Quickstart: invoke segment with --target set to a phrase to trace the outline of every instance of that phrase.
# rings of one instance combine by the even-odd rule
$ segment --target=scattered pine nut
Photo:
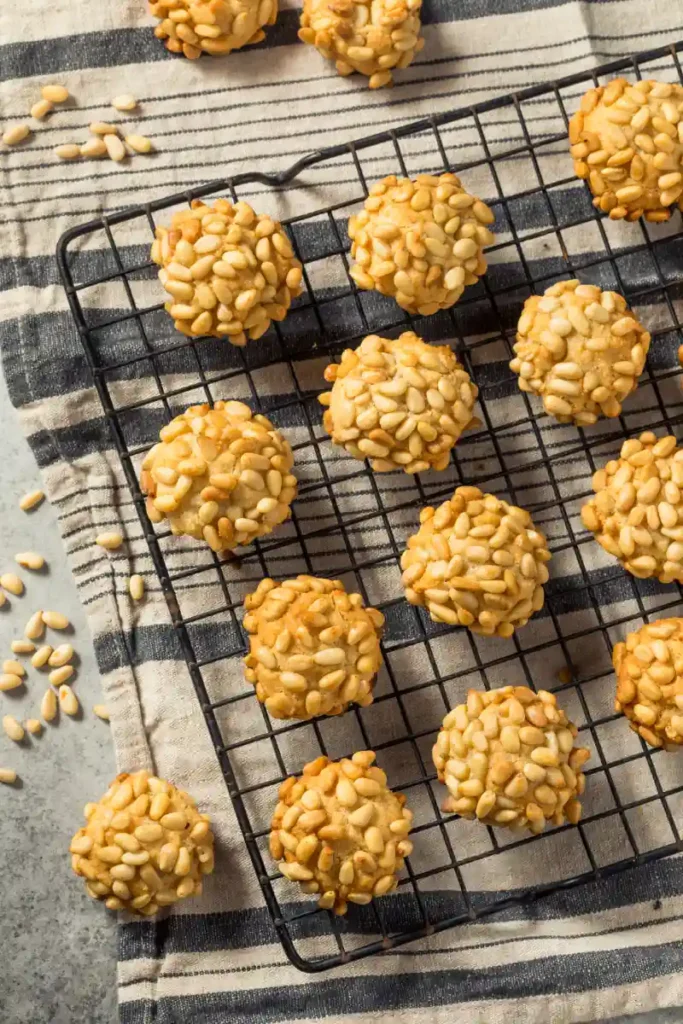
[[[53,104],[50,100],[44,99],[39,100],[30,108],[30,113],[32,117],[38,120],[41,120],[49,114],[53,109]]]
[[[104,157],[107,153],[106,145],[102,139],[98,137],[93,137],[80,147],[81,156],[88,158]]]
[[[27,493],[20,499],[19,506],[22,511],[28,511],[35,507],[43,501],[45,497],[43,490],[35,490]]]
[[[565,684],[571,682],[572,678],[572,673],[571,669],[567,666],[564,667],[557,672],[557,677],[560,683]]]
[[[14,654],[32,654],[36,649],[34,644],[28,640],[16,640],[11,642],[11,649]]]
[[[43,728],[42,723],[37,719],[29,719],[25,721],[24,725],[27,731],[33,735],[37,735],[41,733]]]
[[[64,86],[57,84],[49,84],[41,88],[41,94],[44,99],[56,104],[64,103],[68,99],[70,94]]]
[[[28,125],[24,124],[17,124],[11,126],[2,134],[2,142],[9,146],[15,145],[23,141],[30,133],[30,129]]]
[[[123,542],[123,537],[119,531],[110,531],[99,534],[96,538],[96,544],[108,550],[114,550],[120,547]]]
[[[68,664],[74,656],[74,650],[71,644],[66,643],[61,645],[54,649],[48,660],[48,664],[54,668],[58,668]]]
[[[46,626],[54,630],[65,630],[70,626],[70,622],[68,618],[61,613],[54,611],[42,611],[42,619]]]
[[[7,736],[13,741],[18,743],[23,741],[25,737],[25,730],[17,720],[12,715],[7,715],[3,717],[2,722],[3,728]]]
[[[16,596],[21,596],[24,591],[24,585],[20,578],[15,573],[5,573],[0,576],[0,587],[12,594]]]
[[[133,600],[140,601],[144,594],[144,581],[141,575],[136,574],[131,576],[128,582],[130,595]]]
[[[146,154],[152,150],[152,143],[150,139],[141,135],[133,134],[125,136],[125,142],[135,153]]]
[[[73,143],[58,145],[54,150],[55,155],[60,159],[65,160],[73,160],[81,157],[80,145]]]
[[[63,712],[71,716],[76,715],[80,709],[80,705],[78,699],[69,685],[65,684],[59,687],[59,700],[60,706]]]
[[[42,717],[46,722],[50,722],[54,720],[57,714],[57,696],[52,688],[47,688],[41,702],[40,711]]]
[[[18,674],[12,673],[4,673],[0,675],[0,692],[6,692],[15,689],[23,684],[23,679]]]
[[[52,653],[53,649],[50,645],[42,645],[35,653],[31,659],[31,664],[36,668],[41,668],[46,665]]]
[[[96,716],[102,720],[108,722],[110,721],[109,711],[106,705],[99,704],[94,706],[93,707],[93,711]]]
[[[1,607],[5,604],[7,599],[5,594],[0,589],[0,607]]]
[[[45,560],[43,556],[35,552],[29,551],[27,552],[22,552],[15,555],[15,561],[22,567],[37,571],[43,568],[45,564]]]
[[[17,780],[17,774],[14,770],[6,768],[0,768],[0,783],[9,784],[14,784]]]
[[[31,641],[42,638],[45,627],[42,611],[36,611],[28,621],[24,629],[24,636]]]
[[[109,157],[115,162],[119,162],[125,159],[126,155],[126,151],[123,142],[118,135],[108,134],[104,136],[104,139]]]
[[[3,672],[13,674],[21,677],[25,675],[25,669],[18,661],[9,659],[4,661],[2,666]]]
[[[117,96],[111,101],[111,105],[116,109],[120,111],[129,111],[134,109],[137,105],[137,101],[135,97],[129,94],[125,94]]]
[[[50,672],[48,677],[51,685],[58,687],[66,682],[73,675],[74,671],[73,666],[67,664],[57,668]]]
[[[118,135],[118,129],[116,125],[100,121],[93,122],[89,125],[89,129],[92,134],[104,136],[109,134]]]

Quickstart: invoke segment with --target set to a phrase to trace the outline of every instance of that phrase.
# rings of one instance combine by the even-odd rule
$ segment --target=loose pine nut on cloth
[[[104,231],[75,254],[74,270],[90,326],[96,326],[102,372],[114,407],[125,413],[126,444],[139,450],[154,443],[167,420],[207,401],[239,401],[269,418],[291,446],[300,494],[292,503],[293,521],[279,524],[262,545],[264,564],[245,545],[241,563],[220,554],[220,572],[210,546],[189,536],[162,539],[210,701],[244,695],[216,715],[224,744],[239,743],[265,729],[262,708],[244,677],[241,606],[266,575],[279,583],[303,574],[342,582],[366,607],[382,608],[384,661],[373,690],[374,703],[318,725],[334,763],[373,750],[392,793],[405,792],[413,817],[408,861],[433,922],[460,914],[464,909],[453,853],[475,908],[538,884],[580,874],[590,867],[584,838],[599,866],[677,841],[660,802],[651,771],[660,769],[672,787],[680,775],[676,752],[654,751],[651,765],[624,719],[612,720],[615,687],[610,653],[597,622],[616,622],[609,634],[614,644],[643,626],[640,602],[673,602],[674,585],[633,579],[581,529],[577,511],[590,491],[590,472],[619,454],[608,438],[589,467],[574,427],[543,415],[540,400],[528,404],[507,367],[514,354],[500,339],[501,323],[511,337],[528,293],[490,175],[473,165],[481,156],[477,128],[471,118],[440,130],[448,168],[430,133],[400,141],[406,167],[390,146],[358,153],[369,189],[388,176],[416,178],[452,170],[496,215],[486,273],[454,306],[397,325],[401,308],[378,290],[358,294],[369,323],[361,323],[341,255],[347,246],[347,219],[362,210],[352,160],[307,168],[303,187],[285,187],[276,194],[262,183],[244,190],[238,197],[275,223],[337,203],[336,227],[323,218],[301,222],[290,235],[295,258],[305,257],[307,279],[274,329],[236,349],[226,339],[185,340],[161,306],[168,296],[149,269],[127,275],[138,308],[160,307],[143,318],[148,349],[134,321],[123,320],[129,301]],[[298,973],[285,959],[243,841],[148,548],[53,264],[56,241],[63,231],[99,215],[246,171],[280,172],[307,153],[578,71],[673,40],[680,30],[677,5],[555,3],[553,0],[423,2],[412,62],[397,62],[368,90],[369,75],[336,73],[334,63],[298,40],[299,11],[282,4],[273,25],[270,14],[248,39],[266,39],[216,56],[206,46],[196,60],[171,53],[143,5],[114,0],[83,6],[65,0],[33,0],[29,15],[17,6],[0,11],[0,124],[31,124],[22,142],[2,148],[6,230],[0,233],[0,271],[4,292],[0,345],[11,400],[42,470],[92,629],[120,774],[146,771],[189,793],[215,833],[216,868],[189,903],[119,924],[118,995],[123,1024],[149,1019],[245,1023],[260,1013],[270,1021],[545,1022],[569,1024],[683,1005],[683,869],[677,859],[663,860],[491,916],[324,975]],[[541,838],[495,837],[502,849],[494,858],[485,824],[444,818],[420,778],[433,778],[430,751],[448,709],[466,701],[468,691],[527,685],[558,690],[557,672],[568,671],[558,699],[588,750],[582,833],[575,827],[546,829]],[[414,330],[430,346],[452,345],[491,417],[458,438],[449,465],[412,476],[376,472],[332,443],[322,427],[323,369],[367,336]],[[419,504],[439,506],[458,486],[475,486],[528,509],[552,552],[545,606],[511,639],[448,628],[405,602],[397,559],[418,527]],[[279,785],[322,755],[313,724],[276,723],[283,764],[277,763],[270,741],[244,744],[233,756],[240,790],[272,780],[270,789],[244,793],[253,832],[260,834],[265,870],[276,875],[267,847]],[[500,161],[498,178],[507,195],[523,194],[509,209],[539,296],[561,270],[560,254],[534,235],[551,224],[529,159]],[[93,728],[104,747],[109,729],[92,715],[80,672],[65,684],[87,714],[81,722],[57,711],[58,697],[25,656],[32,709],[19,712],[15,691],[0,695],[21,729],[32,716],[48,719],[41,737],[30,732],[19,745],[2,733],[2,778],[11,779],[13,754],[32,743],[37,757],[48,757],[51,729]],[[372,906],[351,905],[341,926],[349,949],[377,938],[375,909],[389,931],[417,926],[416,902],[403,867],[396,890],[373,897]],[[573,223],[591,197],[578,182],[574,189],[569,141],[544,147],[541,169],[560,225]],[[63,870],[48,880],[33,878],[32,928],[45,902],[67,893],[80,932],[107,910],[89,900],[70,876],[68,842],[81,817],[60,824],[65,838]],[[121,138],[145,135],[152,151],[120,160],[80,158],[60,162],[52,150],[87,144],[89,123],[116,121]],[[567,233],[575,274],[605,291],[616,291],[597,231]],[[37,575],[20,569],[28,594],[6,594],[0,630],[11,620],[3,659],[39,607],[61,610],[39,595]],[[125,270],[146,265],[152,241],[149,225],[113,224],[112,234]],[[512,107],[486,115],[482,127],[494,156],[525,142]],[[555,97],[523,106],[536,139],[566,132]],[[622,403],[633,436],[648,428],[654,401],[646,379]],[[0,811],[30,816],[31,778],[1,787]],[[304,914],[317,896],[284,877],[274,883],[282,908]],[[41,120],[29,117],[43,86],[63,84],[71,97]],[[317,350],[321,329],[306,310],[309,287],[324,300],[324,328],[338,340],[338,349]],[[661,294],[635,310],[646,331],[667,323]],[[337,954],[316,925],[300,944],[305,958]],[[626,219],[608,226],[615,251],[640,243]],[[90,974],[57,967],[70,994],[90,985]],[[651,268],[631,259],[623,271],[631,283],[651,284]],[[657,371],[671,371],[675,348],[656,338]],[[45,626],[34,644],[57,647],[74,639]],[[43,550],[39,536],[10,551],[0,572],[16,569],[15,550]],[[96,546],[99,534],[120,533],[126,541],[113,552]],[[111,108],[111,98],[132,92],[139,103],[132,111]],[[5,957],[3,980],[18,978],[24,958]],[[503,293],[497,319],[482,295],[489,286]],[[30,524],[40,511],[16,509],[30,482],[16,492],[14,511]],[[211,25],[211,2],[193,13],[193,26]],[[563,95],[570,116],[579,107],[582,85]],[[51,1012],[36,995],[31,1019],[47,1022]],[[512,467],[516,494],[507,494],[500,458]],[[22,1008],[9,1003],[2,1020],[23,1024]],[[144,580],[144,600],[129,596],[131,577]],[[668,77],[674,65],[662,61],[644,75]],[[406,723],[423,738],[416,749],[404,741]],[[626,827],[613,810],[616,798],[630,807]],[[158,382],[172,396],[169,418],[161,407]],[[662,251],[665,275],[675,273],[671,252]],[[349,575],[345,537],[359,566]],[[307,541],[311,564],[301,557],[298,532]],[[129,371],[109,373],[107,366],[129,360]],[[292,358],[291,365],[276,361],[280,343]],[[680,399],[676,382],[666,391],[672,407]],[[433,682],[436,673],[448,679],[444,696]],[[399,707],[387,672],[404,691]],[[183,26],[185,4],[169,5]],[[319,446],[319,461],[309,438],[309,418]],[[211,394],[197,387],[200,364]],[[176,210],[154,214],[167,227]],[[674,796],[669,809],[675,825],[681,820]],[[367,839],[357,864],[370,864]],[[580,565],[570,540],[580,540]]]

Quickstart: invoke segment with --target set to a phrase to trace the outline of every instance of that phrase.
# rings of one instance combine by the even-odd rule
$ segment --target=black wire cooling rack
[[[566,123],[586,88],[617,75],[683,81],[678,55],[682,42],[531,89],[311,154],[280,174],[246,173],[91,221],[68,231],[59,242],[57,257],[66,292],[238,819],[272,919],[289,959],[305,972],[324,970],[582,883],[594,881],[682,849],[683,786],[673,757],[647,748],[612,711],[611,644],[626,632],[680,604],[681,589],[629,577],[585,534],[578,515],[594,469],[616,453],[623,438],[646,428],[672,431],[683,415],[676,360],[683,305],[683,236],[678,212],[668,225],[618,224],[596,215],[585,187],[573,177],[566,141]],[[582,823],[523,839],[439,812],[445,791],[435,781],[430,752],[442,715],[472,686],[496,686],[510,681],[556,690],[591,750]],[[231,561],[151,527],[137,480],[139,463],[164,423],[189,403],[244,396],[283,428],[292,442],[301,486],[291,523]],[[428,340],[450,340],[480,389],[482,429],[458,442],[449,471],[417,478],[377,475],[332,448],[322,429],[318,395],[325,363],[372,331],[394,334],[410,325]],[[267,852],[268,823],[280,781],[321,752],[336,757],[370,747],[415,811],[414,849],[398,891],[337,920],[277,874]],[[300,571],[342,578],[385,612],[384,666],[371,707],[314,723],[272,723],[241,678],[244,641],[238,617],[243,596],[264,575],[284,577]],[[210,338],[191,340],[173,333],[148,254],[156,216],[195,198],[222,195],[277,207],[304,267],[305,292],[282,323],[243,350]],[[549,538],[553,556],[545,610],[510,640],[489,639],[435,625],[403,600],[398,565],[406,534],[415,531],[418,507],[445,499],[459,482],[475,482],[528,508]],[[388,299],[356,290],[348,272],[346,218],[361,204],[370,184],[388,172],[406,175],[455,169],[495,210],[497,242],[488,250],[489,272],[452,310],[429,318],[410,318]],[[621,291],[654,335],[646,373],[620,418],[585,430],[559,426],[522,392],[507,366],[523,299],[568,275]],[[102,312],[92,290],[116,287],[121,300],[116,314]],[[197,592],[215,594],[215,606],[197,601]]]

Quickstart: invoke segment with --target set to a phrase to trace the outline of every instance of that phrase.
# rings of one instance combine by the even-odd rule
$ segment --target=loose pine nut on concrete
[[[20,499],[19,506],[22,511],[28,511],[32,509],[42,502],[45,496],[42,490],[38,489],[27,493]]]
[[[37,735],[41,733],[43,728],[42,723],[37,719],[27,719],[24,724],[27,731],[33,735]]]
[[[16,640],[12,642],[11,647],[12,652],[16,654],[33,654],[35,651],[35,646],[30,640]]]
[[[51,684],[56,687],[60,686],[70,679],[74,672],[73,666],[69,665],[64,665],[61,667],[57,668],[50,672],[48,677]]]
[[[110,722],[110,716],[109,711],[106,705],[97,704],[99,705],[93,706],[93,713],[100,719],[106,722]]]
[[[64,630],[70,627],[70,621],[66,616],[59,612],[47,610],[42,612],[42,617],[43,621],[50,629],[57,630]]]
[[[59,668],[68,664],[72,659],[74,655],[74,650],[72,644],[66,643],[55,648],[48,658],[48,664],[53,668]]]
[[[21,552],[15,555],[15,561],[22,567],[37,571],[43,568],[45,564],[45,560],[43,556],[35,552],[29,551],[27,552]]]
[[[53,649],[50,645],[42,645],[35,653],[31,659],[31,663],[34,668],[41,668],[47,664],[52,653]]]
[[[80,711],[80,704],[75,694],[69,685],[64,684],[59,687],[59,703],[63,712],[71,716],[75,716]]]
[[[22,677],[15,673],[4,673],[0,675],[0,692],[6,692],[17,688],[22,685],[24,681]]]
[[[0,575],[0,587],[12,594],[16,596],[21,596],[24,591],[24,585],[20,578],[15,573],[7,573]]]
[[[25,737],[25,730],[17,720],[12,715],[5,715],[2,720],[3,729],[8,737],[15,742],[19,743],[23,741]]]
[[[6,768],[0,768],[0,783],[8,784],[12,784],[16,782],[17,778],[17,774],[14,770]]]
[[[53,721],[57,714],[57,696],[55,692],[52,688],[48,688],[45,692],[41,702],[40,710],[42,718],[47,722]]]
[[[10,673],[21,677],[25,675],[25,669],[18,661],[9,659],[3,662],[2,668],[4,673]]]

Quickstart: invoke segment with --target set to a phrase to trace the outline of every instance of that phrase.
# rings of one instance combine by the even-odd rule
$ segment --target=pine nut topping
[[[615,709],[625,714],[631,728],[652,746],[675,750],[683,745],[683,677],[680,672],[683,661],[683,618],[667,618],[643,625],[639,630],[629,633],[624,642],[614,645],[613,660],[617,681]]]
[[[129,578],[129,592],[132,599],[139,602],[144,596],[144,581],[141,575],[135,574]]]
[[[17,720],[12,715],[5,715],[2,720],[3,729],[8,737],[15,742],[19,743],[23,741],[25,737],[25,730]]]
[[[93,712],[97,717],[106,722],[110,722],[110,716],[109,711],[106,705],[98,704],[93,706]]]
[[[59,159],[66,160],[71,160],[78,159],[81,155],[81,150],[79,145],[75,143],[66,143],[55,147],[54,152]]]
[[[15,555],[15,561],[21,566],[36,571],[42,569],[45,564],[45,560],[43,556],[35,552],[28,551],[30,552],[22,552]]]
[[[244,46],[260,42],[266,37],[262,27],[274,24],[277,16],[277,0],[259,0],[239,9],[230,10],[225,4],[220,8],[212,8],[213,20],[209,23],[203,7],[192,0],[175,0],[174,19],[169,16],[168,4],[154,0],[149,5],[150,13],[160,20],[154,31],[156,37],[164,41],[166,48],[173,53],[182,54],[189,59],[196,59],[203,54],[222,55]]]
[[[45,496],[43,490],[35,490],[26,494],[20,499],[19,506],[22,511],[29,511],[38,505],[43,501]]]
[[[66,102],[69,98],[69,92],[64,86],[56,84],[49,84],[41,88],[41,94],[44,99],[52,103],[61,104]]]
[[[42,611],[42,618],[45,625],[54,630],[64,630],[70,627],[69,619],[64,615],[55,611]]]
[[[51,685],[57,687],[64,683],[73,675],[74,671],[73,666],[66,664],[58,668],[57,668],[50,672],[48,677]]]
[[[10,785],[16,782],[18,777],[16,772],[14,770],[6,768],[0,768],[0,782],[5,784]]]
[[[21,596],[24,592],[24,585],[20,578],[15,573],[5,573],[0,576],[0,587],[12,594],[16,596]]]
[[[120,547],[123,542],[123,537],[119,531],[110,531],[99,534],[96,538],[96,544],[108,550],[115,550]]]
[[[16,145],[25,140],[31,132],[29,126],[25,124],[16,124],[6,129],[2,136],[2,140],[5,145],[12,146]]]
[[[323,756],[306,765],[300,778],[290,777],[280,787],[278,803],[272,820],[269,847],[281,873],[290,880],[301,882],[305,892],[317,894],[319,906],[344,915],[349,902],[363,904],[396,888],[397,874],[412,851],[412,844],[406,836],[412,825],[413,814],[405,805],[405,797],[388,789],[384,772],[374,765],[375,754],[371,751],[359,751],[349,758],[333,763]]]

